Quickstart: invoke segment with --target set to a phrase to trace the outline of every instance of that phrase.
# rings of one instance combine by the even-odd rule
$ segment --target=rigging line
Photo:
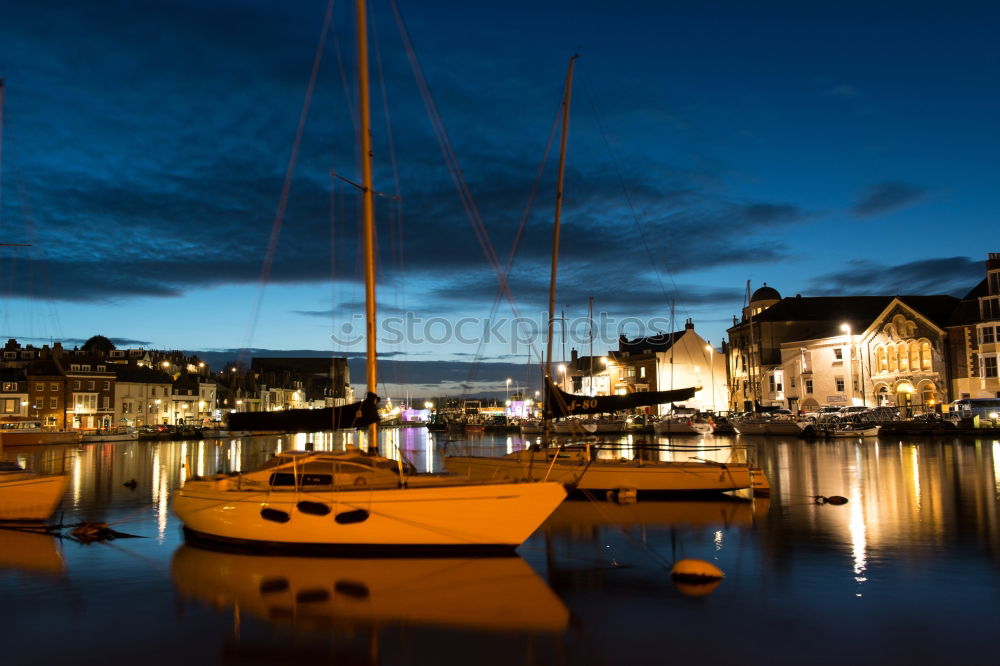
[[[592,96],[585,76],[582,76],[584,91],[592,110],[617,178],[622,189],[630,212],[636,225],[646,253],[661,290],[666,297],[667,293],[651,248],[648,241],[649,234],[638,214],[631,196],[627,188],[617,160],[612,149],[602,120]],[[665,268],[675,293],[677,293],[677,286],[670,269]]]
[[[540,185],[557,132],[561,117],[561,102],[554,115],[549,137],[530,192],[519,223],[504,272],[505,278],[509,281],[514,260],[527,223],[528,218],[538,192]],[[474,377],[475,368],[479,361],[486,341],[481,337],[467,378],[470,382]],[[503,290],[498,286],[488,318],[491,320],[496,313],[503,295]],[[535,346],[533,341],[528,341],[529,351],[534,351],[541,361],[541,353]],[[519,320],[518,325],[522,325]]]
[[[394,291],[396,308],[401,309],[402,303],[406,303],[405,294],[404,247],[401,196],[401,187],[398,163],[389,105],[389,100],[381,52],[381,43],[376,21],[369,22],[373,35],[373,43],[378,81],[390,163],[394,190],[394,196],[388,197],[391,201],[389,218],[390,232],[390,251],[391,263],[397,271],[397,278]],[[393,375],[398,383],[408,384],[407,368],[405,363],[395,363],[393,367]],[[404,335],[403,346],[404,353],[406,340]]]
[[[238,356],[238,360],[245,360],[246,352],[253,338],[262,305],[265,288],[270,275],[287,205],[292,179],[295,169],[298,155],[324,49],[325,41],[331,25],[334,0],[329,0],[312,66],[309,80],[299,119],[295,137],[287,165],[284,179],[264,259],[261,266],[260,281],[243,348]]]
[[[58,337],[63,337],[63,332],[58,310],[52,296],[53,290],[48,267],[48,263],[37,227],[30,200],[27,194],[22,173],[16,172],[16,179],[18,196],[25,233],[32,246],[38,245],[39,261],[29,263],[31,277],[30,282],[33,286],[36,266],[41,278],[42,289],[40,294],[32,290],[31,296],[43,298],[48,307],[50,319]],[[33,322],[29,320],[30,327],[29,331],[33,336]]]
[[[501,285],[515,315],[519,317],[515,301],[502,270],[500,263],[467,185],[432,95],[397,4],[395,0],[390,1],[420,93],[444,158],[474,232],[483,250]]]

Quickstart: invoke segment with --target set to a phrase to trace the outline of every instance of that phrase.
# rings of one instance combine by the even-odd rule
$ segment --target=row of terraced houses
[[[80,347],[65,349],[60,342],[37,347],[9,339],[0,352],[0,420],[38,420],[45,428],[93,430],[122,426],[173,425],[200,425],[220,420],[224,412],[317,407],[344,404],[353,400],[346,358],[254,358],[248,369],[233,364],[214,374],[202,360],[179,352],[138,349],[117,349],[105,336],[95,336]]]

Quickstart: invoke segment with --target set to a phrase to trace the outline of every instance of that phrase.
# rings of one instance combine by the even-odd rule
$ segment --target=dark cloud
[[[852,208],[853,213],[857,216],[862,217],[872,216],[890,212],[905,207],[912,205],[925,198],[929,191],[928,189],[898,181],[887,181],[872,186]]]
[[[961,297],[982,280],[984,274],[983,261],[964,257],[947,257],[920,260],[891,266],[860,260],[851,261],[845,270],[818,276],[811,281],[810,295],[820,296],[847,295],[924,295],[945,294]]]

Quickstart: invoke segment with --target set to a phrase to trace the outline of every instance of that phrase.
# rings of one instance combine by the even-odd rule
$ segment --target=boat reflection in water
[[[653,527],[749,527],[767,515],[770,503],[768,499],[749,500],[734,497],[723,500],[688,500],[642,501],[630,504],[600,501],[574,500],[565,500],[542,526],[542,528],[562,532],[573,532],[586,533],[596,528],[640,526]]]
[[[298,629],[329,629],[332,624],[379,626],[384,623],[413,624],[487,631],[545,633],[560,632],[569,626],[569,610],[535,571],[520,557],[482,558],[354,559],[256,555],[211,551],[185,544],[174,555],[172,565],[174,583],[182,596],[202,601],[214,608],[249,614],[273,624],[293,624]]]
[[[33,575],[60,576],[65,570],[65,563],[57,542],[57,538],[47,533],[18,529],[0,528],[0,573],[11,571]]]

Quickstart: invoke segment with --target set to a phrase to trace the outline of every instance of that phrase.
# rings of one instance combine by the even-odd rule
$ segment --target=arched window
[[[888,370],[891,374],[897,372],[898,367],[896,350],[895,346],[889,346],[886,350],[887,356],[888,366]]]
[[[914,371],[921,369],[920,356],[920,345],[915,341],[911,341],[909,344],[909,366]]]
[[[898,357],[898,364],[899,372],[905,372],[909,371],[909,357],[906,343],[900,343],[896,349]]]
[[[920,352],[921,358],[921,370],[932,370],[932,348],[930,343],[926,340],[921,342],[921,348]]]
[[[885,373],[888,369],[886,351],[884,347],[880,346],[876,350],[876,365],[878,373]]]

